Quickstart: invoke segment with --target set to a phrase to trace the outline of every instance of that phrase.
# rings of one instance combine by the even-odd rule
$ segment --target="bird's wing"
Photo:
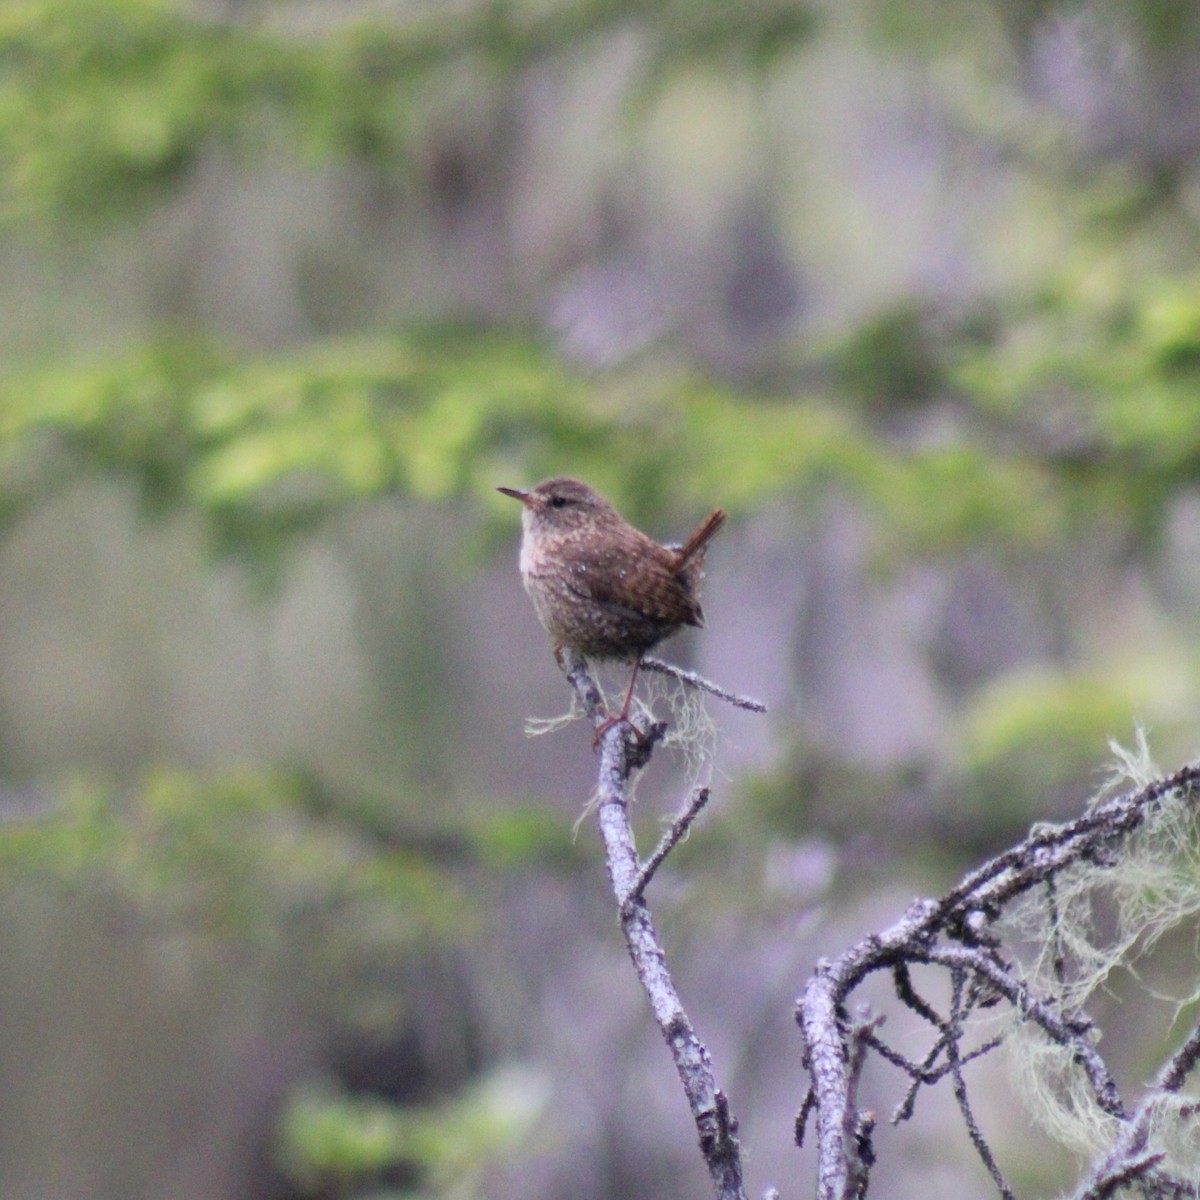
[[[688,574],[680,574],[676,568],[677,555],[647,538],[636,553],[630,554],[628,548],[613,547],[606,550],[575,548],[566,558],[566,586],[578,595],[614,612],[667,625],[702,625],[703,615]]]

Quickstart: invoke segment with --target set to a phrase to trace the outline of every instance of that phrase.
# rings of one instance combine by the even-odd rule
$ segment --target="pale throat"
[[[523,578],[535,573],[537,564],[535,557],[535,541],[532,530],[534,515],[528,508],[524,508],[521,513],[523,534],[520,548],[519,563],[519,571]]]

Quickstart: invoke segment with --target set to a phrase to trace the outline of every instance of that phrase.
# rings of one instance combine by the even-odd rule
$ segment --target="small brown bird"
[[[634,668],[621,713],[610,722],[626,720],[642,654],[686,625],[703,626],[699,587],[707,544],[723,523],[727,514],[716,508],[680,547],[661,545],[624,520],[609,501],[587,485],[566,476],[547,479],[526,492],[501,486],[498,490],[521,501],[523,534],[519,563],[522,579],[540,620],[554,640],[556,656],[564,645],[595,659],[633,659]]]

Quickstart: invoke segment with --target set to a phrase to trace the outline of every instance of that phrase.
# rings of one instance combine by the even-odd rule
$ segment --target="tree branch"
[[[737,1125],[724,1094],[717,1085],[709,1055],[686,1014],[669,973],[643,894],[650,878],[707,800],[707,789],[699,790],[645,866],[638,860],[628,813],[627,788],[633,773],[645,765],[666,727],[660,723],[639,736],[625,721],[608,726],[600,736],[600,759],[596,811],[626,947],[674,1061],[697,1128],[700,1146],[718,1200],[745,1200]],[[600,691],[582,658],[568,650],[562,654],[564,670],[595,729],[600,730],[607,718]]]
[[[705,786],[694,790],[687,804],[674,819],[662,836],[655,850],[642,866],[631,893],[630,900],[640,898],[658,868],[670,852],[686,835],[692,823],[706,805],[710,795],[710,789]]]
[[[1070,992],[1058,883],[1070,867],[1086,871],[1087,887],[1098,887],[1118,862],[1128,837],[1157,816],[1168,800],[1192,807],[1200,790],[1200,764],[1193,764],[1130,793],[1101,802],[1071,823],[1036,828],[1023,842],[975,869],[941,899],[916,901],[896,925],[862,940],[834,960],[820,960],[796,1008],[811,1082],[798,1123],[798,1139],[815,1123],[818,1155],[818,1194],[821,1200],[851,1200],[865,1194],[873,1160],[858,1133],[872,1115],[858,1111],[855,1099],[864,1046],[906,1074],[910,1083],[893,1119],[911,1118],[917,1090],[950,1076],[967,1134],[1002,1197],[1013,1195],[971,1110],[963,1066],[999,1046],[1003,1036],[994,1036],[970,1052],[962,1049],[969,1018],[975,1009],[1007,1001],[1020,1023],[1036,1026],[1047,1041],[1062,1048],[1082,1073],[1097,1109],[1113,1121],[1114,1140],[1077,1193],[1079,1200],[1101,1200],[1132,1184],[1148,1197],[1200,1197],[1200,1188],[1172,1167],[1167,1152],[1158,1152],[1152,1140],[1157,1117],[1171,1111],[1182,1120],[1182,1105],[1173,1098],[1200,1061],[1200,1025],[1165,1064],[1136,1111],[1128,1112],[1101,1052],[1093,1023]],[[885,1044],[870,1025],[848,1018],[848,999],[870,974],[891,971],[896,999],[932,1029],[934,1043],[923,1058],[901,1054]],[[1040,887],[1045,894],[1049,975],[1035,985],[1014,952],[1011,960],[1003,954],[996,922],[1011,902]],[[928,965],[948,973],[953,1000],[949,1017],[943,1017],[913,988],[909,966]]]
[[[695,672],[680,667],[657,658],[642,656],[640,670],[668,675],[691,687],[700,690],[740,708],[757,713],[767,713],[767,707],[763,702],[729,691]]]

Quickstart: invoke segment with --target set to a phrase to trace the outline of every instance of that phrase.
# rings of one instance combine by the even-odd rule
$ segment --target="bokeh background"
[[[571,830],[592,789],[591,733],[580,725],[527,740],[525,718],[563,713],[570,698],[516,577],[517,511],[492,489],[567,471],[603,489],[641,526],[670,541],[719,503],[732,517],[709,556],[705,632],[672,642],[668,655],[772,706],[766,718],[708,705],[719,724],[712,809],[654,884],[652,903],[680,989],[742,1124],[752,1194],[812,1195],[813,1161],[791,1142],[805,1081],[792,1005],[819,954],[835,952],[1043,820],[1072,816],[1102,782],[1110,737],[1131,744],[1140,724],[1165,768],[1195,752],[1200,663],[1200,8],[1190,0],[454,0],[9,0],[0,10],[0,954],[0,1196],[13,1200],[428,1198],[678,1200],[708,1193],[683,1096],[621,946],[594,828]],[[910,1129],[881,1133],[877,1184],[891,1197],[993,1195],[945,1096],[926,1095]],[[1053,1195],[1078,1164],[1031,1128],[998,1060],[978,1069],[981,1123],[1024,1194]],[[687,759],[661,754],[640,784],[636,824],[646,847],[687,790]],[[1114,1006],[1112,1032],[1131,1080],[1144,1079],[1160,1041]],[[881,1067],[862,1101],[887,1116],[903,1085]]]

